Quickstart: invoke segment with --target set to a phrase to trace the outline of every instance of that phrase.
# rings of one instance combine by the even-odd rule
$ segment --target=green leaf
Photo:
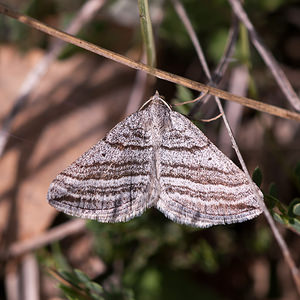
[[[183,102],[192,100],[194,98],[192,93],[191,90],[183,86],[179,85],[177,85],[176,88],[177,88],[176,93],[176,97],[179,101]]]
[[[54,262],[55,260],[56,269],[67,270],[71,271],[71,268],[63,254],[60,246],[59,242],[55,242],[51,244],[51,248],[53,253]]]
[[[288,215],[291,217],[300,216],[300,198],[296,198],[289,204],[288,211]]]
[[[76,269],[71,272],[67,271],[59,271],[60,275],[69,282],[72,286],[67,286],[63,284],[58,285],[68,299],[79,299],[77,300],[86,299],[104,300],[103,296],[104,292],[103,288],[95,282],[91,281],[87,275],[81,271]]]
[[[252,175],[252,178],[254,182],[255,182],[258,187],[260,187],[262,182],[262,177],[263,179],[262,173],[259,167],[256,167]]]
[[[72,272],[67,271],[63,270],[60,270],[58,271],[61,276],[66,280],[76,286],[80,283],[80,281],[76,275]]]
[[[193,100],[194,99],[193,94],[189,89],[183,86],[179,85],[177,85],[176,88],[176,94],[175,103],[180,103]],[[185,104],[187,105],[176,106],[176,110],[182,114],[187,115],[189,112],[189,104]]]
[[[88,289],[92,292],[97,294],[101,294],[103,293],[103,289],[102,286],[95,282],[91,281],[90,281],[85,284]]]
[[[293,228],[298,232],[300,233],[300,221],[297,219],[293,218],[293,219],[289,221],[289,225]]]
[[[63,292],[66,297],[71,300],[86,300],[85,298],[80,295],[78,295],[78,292],[77,292],[71,287],[64,285],[60,284],[59,287]]]
[[[89,282],[90,280],[88,276],[81,271],[77,269],[76,270],[75,268],[74,273],[80,282],[85,283],[85,282]]]
[[[300,216],[300,203],[296,203],[298,204],[294,205],[293,209],[293,213],[298,216]]]
[[[284,225],[286,225],[287,222],[286,221],[284,217],[285,216],[280,215],[276,213],[273,213],[273,216],[276,221]]]
[[[278,194],[276,185],[274,184],[276,183],[271,183],[269,187],[269,194],[273,197],[278,198]]]

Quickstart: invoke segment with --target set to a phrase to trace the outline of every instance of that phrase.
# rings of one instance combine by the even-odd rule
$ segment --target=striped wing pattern
[[[199,227],[207,227],[219,224],[226,224],[245,221],[255,217],[262,212],[260,206],[244,173],[211,142],[196,126],[183,116],[176,112],[171,112],[170,116],[172,125],[163,134],[163,144],[160,151],[161,163],[160,183],[161,185],[161,195],[156,207],[173,221]],[[262,197],[261,191],[257,188],[260,196]]]
[[[252,186],[248,181],[244,173],[228,158],[192,123],[179,113],[172,111],[157,93],[149,101],[148,106],[130,116],[118,124],[100,141],[57,176],[50,186],[47,197],[50,204],[59,210],[71,215],[86,218],[95,219],[101,222],[119,222],[126,221],[142,214],[147,208],[154,206],[164,213],[167,217],[176,222],[199,227],[208,227],[214,225],[241,222],[254,218],[262,212],[260,205]],[[259,195],[263,197],[261,191],[257,188]]]
[[[95,219],[101,222],[119,222],[128,220],[143,213],[147,207],[151,206],[151,196],[153,187],[152,178],[152,164],[151,157],[153,153],[149,134],[149,130],[145,130],[147,126],[142,122],[145,112],[141,111],[130,116],[122,122],[118,123],[107,135],[104,139],[100,141],[80,157],[56,177],[50,186],[47,197],[50,204],[59,210],[71,215],[91,219]]]

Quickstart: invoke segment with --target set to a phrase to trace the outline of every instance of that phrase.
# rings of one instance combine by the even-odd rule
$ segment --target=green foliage
[[[288,228],[294,230],[300,234],[300,198],[296,198],[291,201],[288,206],[282,203],[278,198],[278,194],[276,184],[272,183],[269,188],[269,192],[265,196],[265,201],[275,220]],[[255,183],[260,187],[262,183],[262,173],[260,169],[256,168],[253,173],[252,178]],[[300,181],[300,166],[298,162],[295,168],[294,167],[293,176],[296,187]]]
[[[182,103],[184,102],[193,100],[194,98],[193,94],[190,89],[180,85],[176,85],[176,95],[172,102],[176,104],[177,103]],[[185,104],[183,105],[175,106],[176,111],[180,112],[182,114],[187,115],[189,112],[193,104]]]
[[[54,265],[56,269],[66,270],[71,271],[71,268],[69,264],[66,259],[61,250],[60,244],[56,242],[51,245],[52,255],[53,261],[51,262],[53,267]]]
[[[222,28],[218,30],[216,28],[216,30],[215,34],[210,37],[208,45],[208,52],[212,60],[217,63],[221,58],[224,52],[225,47],[227,42],[228,36],[228,30],[222,27]]]
[[[102,286],[95,282],[90,280],[88,276],[80,270],[75,269],[72,271],[62,271],[58,272],[58,273],[62,280],[62,282],[59,286],[62,291],[67,298],[71,300],[134,300],[133,294],[131,290],[126,289],[120,290],[114,290],[114,289],[107,291]]]
[[[220,32],[225,31],[229,24],[230,20],[230,9],[226,2],[222,0],[204,1],[200,6],[198,0],[184,0],[182,2],[192,23],[193,27],[203,43],[212,49],[211,43],[214,44],[218,43],[216,36],[219,36]],[[165,7],[165,16],[160,31],[160,36],[164,39],[171,45],[175,45],[177,49],[182,49],[182,53],[187,55],[191,51],[195,53],[191,42],[184,27],[180,21],[173,7],[170,3],[167,3]],[[220,53],[224,49],[219,47],[220,51],[216,54],[211,55],[208,51],[209,59],[220,57]],[[215,17],[212,18],[210,14],[213,10]],[[213,51],[219,51],[215,47]],[[172,34],[174,31],[176,35]]]
[[[278,199],[277,192],[275,184],[271,184],[269,189],[269,193],[265,195],[267,205],[271,212],[275,220],[288,228],[297,232],[300,234],[300,198],[296,198],[291,201],[288,206],[284,204]],[[298,168],[299,164],[298,163],[294,171],[295,184],[297,185],[297,182],[300,181],[300,173]]]
[[[87,226],[94,236],[94,249],[107,265],[111,265],[116,260],[122,261],[123,267],[122,283],[127,287],[133,288],[136,299],[181,299],[185,298],[196,299],[194,295],[206,295],[210,299],[220,299],[212,289],[194,283],[192,278],[194,271],[212,275],[217,273],[224,265],[228,264],[235,251],[233,246],[236,242],[234,232],[234,226],[219,226],[213,229],[202,230],[174,223],[166,218],[156,210],[150,209],[141,216],[125,223],[107,224],[102,224],[95,221],[88,221]],[[253,231],[251,236],[247,235],[244,246],[252,250],[257,248],[260,253],[266,250],[269,244],[266,240],[256,242],[258,232]],[[204,237],[205,233],[209,234],[209,239]],[[243,244],[239,234],[239,243]],[[261,246],[254,246],[260,242]],[[177,281],[182,283],[177,286]]]
[[[96,283],[91,281],[84,273],[79,270],[75,270],[71,272],[67,271],[59,271],[60,275],[71,285],[60,284],[60,287],[66,296],[70,299],[105,299],[103,296],[103,288]]]
[[[252,175],[253,182],[254,181],[258,187],[260,187],[262,183],[262,174],[261,170],[257,167],[257,169],[256,167]]]

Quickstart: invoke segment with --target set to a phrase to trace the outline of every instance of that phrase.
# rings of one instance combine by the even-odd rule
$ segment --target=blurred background
[[[298,299],[297,291],[288,268],[263,215],[245,223],[214,227],[203,230],[173,223],[155,209],[150,209],[140,217],[126,223],[108,224],[72,219],[49,206],[46,199],[47,190],[54,177],[107,133],[115,124],[134,111],[157,90],[172,104],[196,98],[200,94],[169,82],[148,77],[143,74],[72,45],[66,45],[61,48],[56,39],[0,14],[0,118],[1,124],[0,153],[0,299],[142,299]],[[250,173],[259,167],[255,174],[256,181],[267,196],[266,201],[288,246],[296,265],[300,265],[300,223],[299,219],[300,163],[300,134],[298,122],[276,117],[224,101],[225,110]],[[3,2],[10,7],[53,27],[64,30],[77,18],[79,25],[74,34],[80,38],[138,61],[145,61],[137,1],[131,0],[97,1],[59,0],[11,0]],[[300,87],[300,2],[295,0],[244,0],[244,7],[259,34],[282,68],[297,93]],[[149,2],[156,50],[156,67],[204,83],[208,83],[192,43],[171,1],[158,0]],[[222,89],[267,103],[293,110],[265,64],[251,43],[243,25],[237,24],[239,31],[233,54],[218,86]],[[212,74],[224,53],[233,19],[232,9],[226,0],[181,0],[202,47]],[[195,120],[195,124],[228,156],[238,164],[221,118],[208,123],[200,120],[212,118],[220,113],[212,97],[202,105],[189,104],[175,108]],[[90,7],[83,12],[84,18],[80,19],[78,15],[87,3]]]

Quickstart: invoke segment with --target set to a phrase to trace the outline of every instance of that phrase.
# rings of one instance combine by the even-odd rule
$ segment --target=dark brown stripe
[[[186,170],[191,170],[195,171],[202,170],[210,171],[220,173],[226,175],[234,175],[238,174],[239,168],[237,172],[234,172],[231,170],[227,172],[219,169],[215,167],[209,167],[202,165],[188,165],[176,163],[165,163],[161,162],[161,164],[163,167],[176,169],[177,168],[182,168]]]
[[[92,206],[97,207],[90,210],[101,210],[110,209],[127,206],[131,204],[133,202],[138,203],[134,201],[136,200],[130,197],[124,198],[124,195],[120,194],[120,192],[115,193],[121,196],[117,198],[116,197],[112,200],[101,200],[92,199],[92,196],[96,193],[92,192],[90,196],[90,199],[81,199],[82,196],[89,196],[89,194],[87,193],[82,193],[75,196],[71,196],[70,194],[67,194],[63,196],[57,197],[53,197],[49,200],[50,202],[51,203],[56,202],[61,204],[84,209],[88,209],[85,207],[87,206]],[[138,192],[140,193],[143,192],[139,189],[134,189]],[[133,191],[131,190],[125,190],[125,192],[129,193]],[[79,206],[79,204],[84,204],[85,206]],[[102,192],[103,195],[107,194],[106,192]],[[114,193],[109,194],[113,196],[114,196]],[[102,194],[98,193],[96,194],[102,196],[100,195]],[[76,204],[78,205],[73,205],[72,203]]]
[[[184,204],[175,199],[172,199],[173,203],[174,202],[178,204],[171,207],[178,215],[183,215],[183,212],[186,212],[187,216],[191,216],[193,218],[197,219],[197,214],[202,213],[205,217],[205,215],[218,217],[222,218],[222,217],[239,215],[245,212],[258,209],[259,208],[251,205],[247,205],[243,203],[233,204],[231,202],[230,206],[226,206],[222,204],[206,206],[201,203],[198,204],[200,205],[196,205],[188,200],[182,200],[186,203]],[[221,216],[220,217],[220,212],[228,213]],[[191,213],[191,210],[194,210],[195,214]],[[209,212],[207,212],[207,208],[209,208]],[[176,207],[178,207],[178,210],[175,210]],[[216,212],[214,213],[210,212],[212,211]],[[212,218],[213,221],[216,218]],[[232,211],[237,211],[236,213]],[[189,205],[186,204],[189,203]]]
[[[98,193],[108,188],[111,188],[110,186],[105,186],[97,187],[89,185],[89,186],[82,187],[74,186],[74,185],[63,182],[63,186],[61,185],[61,181],[56,179],[52,182],[55,184],[53,188],[55,189],[55,185],[56,186],[62,187],[68,190],[68,192],[74,193],[87,192],[91,193],[93,195]],[[114,190],[122,189],[126,190],[126,187],[129,191],[130,189],[134,190],[134,187],[141,189],[142,187],[146,187],[148,185],[143,181],[141,182],[135,183],[131,182],[127,182],[119,185],[115,187],[113,187]],[[85,189],[89,187],[89,190]],[[129,189],[127,188],[130,187]]]
[[[232,201],[236,201],[246,197],[250,195],[249,194],[244,192],[231,193],[217,192],[205,192],[197,190],[187,187],[171,186],[169,186],[165,188],[165,192],[173,194],[177,193],[181,195],[187,195],[194,198],[198,198],[204,201],[205,200],[213,199],[216,200],[228,200],[228,202]]]
[[[203,150],[204,149],[209,147],[210,145],[210,143],[208,143],[203,146],[196,146],[196,145],[191,147],[179,146],[172,146],[170,147],[163,144],[160,147],[160,148],[171,151],[184,152],[182,151],[190,152],[194,153],[194,152]]]
[[[106,140],[105,142],[110,145],[110,146],[114,148],[118,148],[121,151],[125,150],[123,149],[139,150],[143,150],[148,149],[153,147],[150,145],[137,145],[127,144],[125,145],[119,142],[110,142]]]
[[[133,129],[129,132],[131,133],[125,133],[123,132],[119,134],[122,137],[124,137],[124,139],[128,139],[129,140],[133,138],[134,137],[143,140],[144,142],[147,138],[148,141],[150,137],[149,133],[147,137],[147,132],[141,128],[140,130],[136,128]],[[107,143],[107,140],[106,141]]]
[[[107,180],[107,181],[119,179],[123,177],[143,176],[150,176],[149,172],[136,172],[136,170],[132,170],[132,172],[125,170],[124,169],[124,173],[120,170],[119,169],[117,174],[114,172],[110,173],[100,172],[102,173],[86,174],[78,174],[76,175],[68,173],[69,174],[62,172],[58,175],[61,175],[74,179],[81,181],[91,180],[89,179],[97,180],[101,179],[102,180]]]
[[[170,172],[165,174],[163,173],[160,174],[160,177],[169,178],[178,178],[189,181],[193,183],[206,185],[210,184],[215,185],[219,185],[231,187],[236,187],[241,186],[245,184],[247,184],[247,182],[239,182],[235,183],[229,182],[229,183],[222,180],[219,180],[215,177],[206,177],[202,175],[204,174],[199,175],[199,177],[195,177],[189,176],[187,173],[183,175],[185,176],[180,175],[172,174]]]
[[[96,162],[92,164],[83,164],[85,165],[79,164],[75,161],[74,164],[75,165],[79,168],[82,169],[91,168],[102,167],[107,167],[122,168],[128,166],[145,166],[149,164],[149,162],[147,161],[145,162],[141,161],[129,160],[131,161],[123,162],[114,162],[110,161]]]

